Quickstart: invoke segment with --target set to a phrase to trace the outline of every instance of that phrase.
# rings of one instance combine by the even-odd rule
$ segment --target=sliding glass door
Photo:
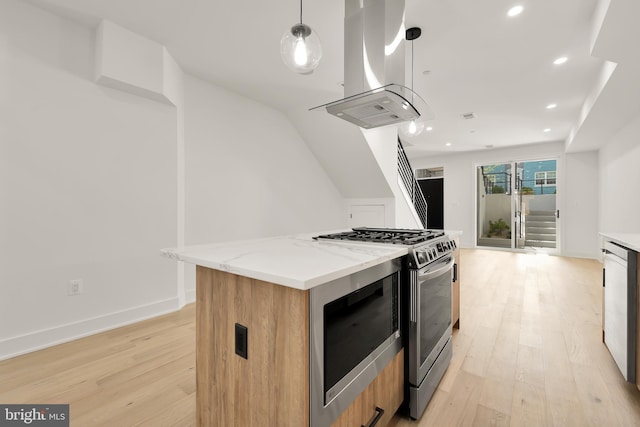
[[[559,214],[556,201],[557,193],[557,160],[543,160],[485,164],[477,166],[477,246],[554,251],[557,247],[557,221]]]
[[[501,163],[478,166],[477,171],[477,182],[478,204],[477,216],[478,226],[478,246],[500,247],[511,248],[512,226],[512,163]]]

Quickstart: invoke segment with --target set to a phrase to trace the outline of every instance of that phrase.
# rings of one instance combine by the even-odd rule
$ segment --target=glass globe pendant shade
[[[317,67],[322,56],[321,42],[316,32],[306,25],[301,23],[293,26],[290,31],[287,31],[282,37],[280,45],[280,52],[285,65],[293,71],[300,74],[310,74]]]
[[[419,118],[410,121],[402,123],[399,130],[402,136],[406,138],[410,138],[415,137],[421,134],[424,130],[425,126],[424,121]]]

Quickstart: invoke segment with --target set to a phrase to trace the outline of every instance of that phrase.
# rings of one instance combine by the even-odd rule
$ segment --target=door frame
[[[511,158],[504,160],[497,158],[495,160],[479,161],[472,162],[473,174],[473,207],[474,205],[473,228],[474,232],[473,239],[473,247],[477,248],[517,252],[530,252],[554,255],[560,255],[561,253],[563,239],[562,226],[562,209],[565,184],[564,167],[563,156],[554,155],[550,156],[540,156],[525,158]],[[556,190],[556,209],[561,213],[556,219],[556,248],[528,248],[518,249],[515,244],[516,238],[515,233],[512,233],[511,240],[511,248],[505,248],[481,246],[478,245],[478,195],[477,191],[478,187],[478,167],[493,164],[511,164],[515,176],[517,176],[517,164],[523,162],[530,162],[545,161],[548,160],[556,160],[556,177],[557,181]],[[514,199],[515,179],[512,179],[511,188],[512,192],[511,196],[510,211],[510,226],[513,227],[515,223]]]

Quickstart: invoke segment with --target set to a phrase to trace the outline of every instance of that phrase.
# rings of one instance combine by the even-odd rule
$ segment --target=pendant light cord
[[[411,43],[411,54],[412,52],[411,61],[411,87],[412,103],[414,103],[414,41],[412,38]]]
[[[303,1],[304,0],[300,0],[300,24],[302,24],[302,19],[303,3],[302,5]]]

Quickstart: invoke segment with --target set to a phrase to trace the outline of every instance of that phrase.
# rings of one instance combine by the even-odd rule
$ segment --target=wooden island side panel
[[[308,310],[309,292],[295,289],[208,268],[197,266],[196,275],[196,420],[199,427],[237,426],[248,427],[268,426],[297,427],[309,425],[309,323]],[[236,322],[248,328],[247,360],[235,354],[235,326]]]

